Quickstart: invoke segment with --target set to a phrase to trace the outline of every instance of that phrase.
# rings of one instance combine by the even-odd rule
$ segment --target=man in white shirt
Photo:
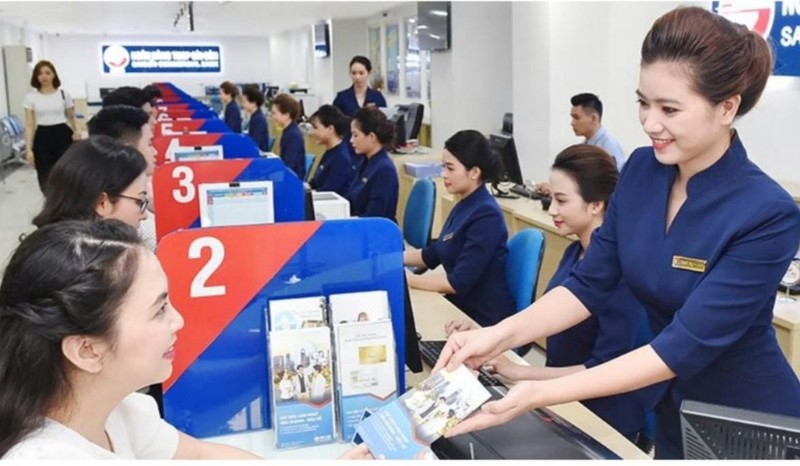
[[[576,136],[581,136],[585,138],[585,143],[600,147],[603,149],[616,160],[618,168],[620,171],[625,161],[625,155],[621,145],[607,130],[601,123],[603,111],[603,106],[601,101],[595,94],[587,93],[583,93],[575,95],[571,99],[572,108],[570,112],[572,129]]]

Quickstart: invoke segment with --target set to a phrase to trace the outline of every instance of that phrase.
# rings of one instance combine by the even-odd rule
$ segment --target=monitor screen
[[[273,185],[272,181],[253,181],[249,182],[215,183],[199,184],[199,196],[201,220],[201,227],[263,224],[274,223],[274,204]]]
[[[503,166],[503,170],[502,181],[510,181],[522,186],[524,182],[522,176],[519,162],[513,136],[506,134],[490,134],[489,141],[493,151],[500,159]]]
[[[315,57],[323,58],[330,56],[330,39],[329,26],[327,22],[321,22],[315,24],[313,28],[314,36],[313,38],[314,42],[314,53]]]
[[[394,123],[395,127],[395,136],[394,147],[400,147],[406,145],[406,114],[401,110],[397,110],[390,120]]]
[[[214,145],[210,146],[176,147],[170,151],[169,156],[172,161],[196,161],[219,160],[223,160],[223,149],[221,145]]]
[[[684,400],[681,405],[680,416],[684,455],[685,459],[800,459],[800,418],[779,415],[688,400]]]
[[[404,305],[405,327],[405,336],[404,340],[405,346],[405,362],[407,367],[414,373],[420,373],[423,369],[422,361],[419,350],[418,339],[408,283],[404,275]]]
[[[450,20],[451,12],[451,2],[421,1],[417,3],[417,30],[420,49],[433,51],[442,50],[449,50],[451,42]]]

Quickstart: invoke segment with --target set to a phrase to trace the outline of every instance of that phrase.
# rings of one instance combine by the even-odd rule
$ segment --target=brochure
[[[464,365],[451,372],[443,370],[433,375],[402,396],[376,411],[357,426],[357,431],[376,459],[421,459],[425,457],[431,443],[443,435],[490,398],[490,394]]]
[[[325,327],[269,332],[269,346],[271,366],[273,415],[273,423],[277,448],[286,448],[320,444],[333,442],[336,437],[332,377],[330,329]]]
[[[339,417],[343,440],[350,440],[355,432],[355,427],[362,418],[366,409],[374,411],[396,397],[397,389],[397,359],[392,324],[388,319],[384,321],[345,323],[337,326],[335,331],[336,343],[339,408]]]
[[[331,318],[330,322],[335,326],[343,323],[354,322],[364,322],[389,319],[390,315],[388,295],[385,290],[339,294],[333,294],[329,296]]]

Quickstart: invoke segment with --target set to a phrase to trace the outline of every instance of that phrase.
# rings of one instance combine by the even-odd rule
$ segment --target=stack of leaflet
[[[355,426],[362,418],[366,410],[376,410],[396,397],[397,389],[396,365],[397,359],[388,299],[386,291],[365,292],[330,295],[329,299],[330,307],[330,320],[333,324],[337,361],[338,399],[340,426],[343,440],[349,441],[355,433]]]
[[[272,384],[273,424],[277,449],[321,444],[333,442],[336,437],[330,328],[325,324],[325,297],[311,297],[269,301],[268,321],[270,325],[269,344]]]
[[[404,162],[404,169],[408,175],[418,178],[433,178],[442,176],[442,164],[434,162]]]

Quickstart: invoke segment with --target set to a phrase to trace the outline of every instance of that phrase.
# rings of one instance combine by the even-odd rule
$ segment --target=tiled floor
[[[22,166],[8,175],[4,180],[0,181],[0,265],[0,269],[4,269],[7,262],[19,242],[19,234],[28,233],[35,229],[31,223],[33,216],[37,214],[42,206],[43,197],[38,187],[35,170],[28,166]]]

